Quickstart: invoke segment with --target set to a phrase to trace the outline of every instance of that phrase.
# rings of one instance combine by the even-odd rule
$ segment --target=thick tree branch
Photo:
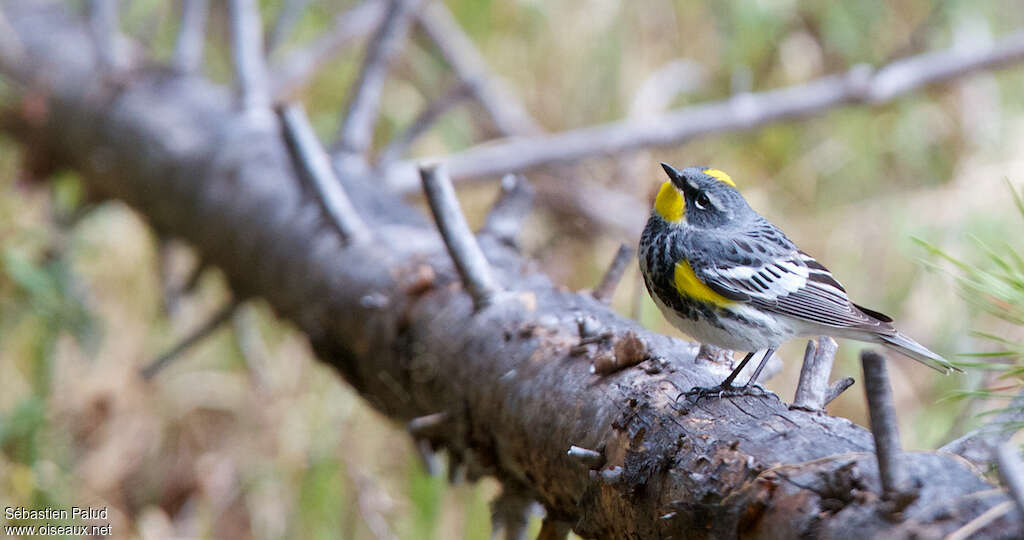
[[[418,213],[368,182],[343,177],[349,196],[371,224],[380,242],[345,244],[298,176],[279,133],[222,129],[241,120],[228,91],[200,79],[142,74],[101,101],[88,91],[99,86],[86,28],[57,16],[39,17],[32,1],[11,10],[10,21],[29,52],[27,85],[46,101],[46,115],[19,127],[34,144],[45,145],[60,163],[80,171],[90,191],[131,204],[157,228],[192,243],[203,259],[222,269],[237,297],[260,296],[307,335],[320,359],[336,368],[364,398],[397,423],[446,410],[450,419],[428,435],[434,448],[445,448],[465,464],[469,479],[484,473],[524,487],[524,495],[546,506],[550,533],[562,535],[567,524],[584,537],[725,537],[769,535],[777,537],[934,537],[952,532],[1006,499],[958,457],[924,451],[903,454],[904,476],[920,483],[919,496],[902,511],[903,521],[889,521],[878,512],[879,481],[869,433],[843,419],[789,410],[773,396],[704,401],[685,410],[672,399],[681,388],[718,383],[720,374],[694,362],[692,345],[647,331],[588,296],[567,292],[536,273],[510,248],[486,235],[479,240],[499,283],[523,301],[501,302],[480,311],[455,283],[458,278],[440,237]],[[579,340],[576,318],[588,314],[616,339],[633,332],[664,367],[659,373],[627,368],[605,376],[589,373],[590,359],[568,353]],[[980,538],[1010,538],[1024,535],[1018,511],[996,518],[974,535]],[[571,445],[602,450],[608,463],[595,475],[565,452]],[[92,157],[99,153],[117,161],[115,169]]]
[[[925,54],[897,61],[875,70],[865,65],[857,66],[842,74],[829,76],[803,84],[774,90],[737,95],[725,100],[686,107],[655,117],[631,119],[553,134],[491,142],[445,157],[454,180],[491,177],[510,172],[522,172],[549,165],[571,163],[585,158],[644,148],[678,145],[697,136],[746,130],[771,123],[808,117],[828,109],[849,104],[878,105],[924,86],[943,82],[979,71],[1004,67],[1024,60],[1024,31],[1006,36],[992,45],[969,50],[953,49]],[[416,190],[417,180],[414,162],[405,162],[389,173],[389,184],[395,189],[405,192]]]

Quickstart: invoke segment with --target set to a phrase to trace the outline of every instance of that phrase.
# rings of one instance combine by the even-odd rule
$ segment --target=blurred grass
[[[139,381],[134,371],[171,345],[228,297],[220,275],[211,271],[173,315],[162,309],[156,240],[141,218],[119,203],[105,203],[71,227],[66,220],[87,199],[74,173],[60,173],[51,183],[23,177],[15,142],[0,138],[0,423],[0,505],[109,505],[118,537],[299,538],[486,538],[489,532],[488,502],[498,489],[491,480],[460,487],[423,474],[405,433],[369,408],[331,371],[314,360],[305,339],[261,304],[189,352],[152,382]],[[1020,326],[1004,324],[955,293],[951,279],[920,264],[929,253],[909,240],[916,236],[973,265],[983,262],[972,236],[1000,251],[1022,226],[1001,180],[1023,178],[1024,75],[1018,70],[980,75],[879,107],[835,109],[814,119],[699,140],[650,154],[650,166],[640,178],[621,178],[613,160],[600,158],[571,169],[576,181],[613,185],[645,200],[659,181],[655,163],[706,164],[730,171],[754,207],[784,228],[799,245],[828,264],[858,302],[894,315],[908,333],[943,354],[999,351],[999,343],[968,335],[971,328],[1021,343]],[[670,61],[685,57],[700,63],[709,74],[706,86],[675,99],[675,106],[802,82],[864,61],[874,63],[956,43],[965,36],[1001,35],[1024,25],[1024,13],[1005,2],[921,1],[834,3],[783,1],[630,2],[566,0],[505,2],[454,0],[447,3],[497,73],[507,80],[546,129],[557,130],[619,119],[648,74]],[[892,362],[905,447],[929,448],[977,423],[975,413],[994,406],[989,399],[964,403],[938,399],[956,390],[978,391],[991,382],[991,375],[976,369],[964,377],[936,377],[909,362]],[[595,284],[622,238],[541,206],[524,232],[526,249],[555,280],[577,289]],[[454,81],[437,52],[417,38],[385,88],[376,139],[381,144],[410,123],[422,107]],[[317,132],[330,142],[363,51],[362,43],[341,54],[303,96]],[[124,32],[150,42],[157,58],[169,58],[177,25],[175,5],[153,0],[126,3]],[[489,131],[476,106],[451,111],[413,149],[417,155],[442,154],[474,145]],[[660,331],[674,334],[645,295],[633,268],[617,291],[613,307]],[[351,1],[313,1],[280,54],[311,40]],[[204,73],[227,84],[232,75],[224,16],[214,10]],[[781,351],[788,367],[769,385],[785,397],[793,394],[803,343],[792,343]],[[830,412],[867,423],[859,385],[834,402]],[[463,203],[477,224],[494,192],[493,185],[463,190]],[[834,377],[859,376],[858,345],[843,342]],[[187,246],[171,247],[171,279],[182,280],[195,260]],[[260,4],[270,22],[281,2],[264,0]],[[533,181],[567,181],[555,173]],[[259,342],[242,344],[254,329]]]

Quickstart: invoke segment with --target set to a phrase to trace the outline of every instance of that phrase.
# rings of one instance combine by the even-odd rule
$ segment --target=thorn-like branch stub
[[[500,193],[487,215],[480,233],[488,235],[508,245],[516,246],[516,240],[526,218],[532,209],[536,193],[524,176],[508,174],[504,176],[501,182]]]
[[[996,457],[999,467],[999,476],[1018,506],[1018,510],[1024,515],[1024,464],[1021,460],[1019,454],[1019,446],[1013,443],[1003,443],[996,448]]]
[[[613,295],[634,254],[634,250],[625,244],[620,245],[610,265],[597,287],[593,290],[592,294],[594,298],[606,304],[610,302]]]
[[[826,393],[824,404],[828,405],[854,384],[855,380],[851,377],[845,377],[836,381],[831,385],[829,387]]]
[[[267,71],[264,56],[261,18],[255,0],[229,0],[229,7],[232,48],[234,68],[244,110],[257,110],[270,108],[270,96]]]
[[[239,301],[231,300],[212,315],[208,320],[166,352],[142,369],[140,373],[144,379],[150,379],[177,357],[188,349],[213,333],[229,320],[239,305]]]
[[[567,455],[591,469],[597,469],[603,466],[606,460],[603,454],[599,452],[578,446],[572,445],[567,452]]]
[[[807,410],[820,410],[824,408],[829,388],[828,381],[834,360],[834,356],[838,346],[835,340],[827,336],[822,336],[814,340],[808,341],[793,404],[792,407]]]
[[[198,70],[202,64],[203,52],[205,40],[205,28],[208,11],[207,0],[184,0],[182,4],[181,22],[176,39],[172,60],[173,68],[182,73],[192,73]]]
[[[417,417],[411,420],[407,425],[407,430],[415,437],[422,437],[428,435],[429,433],[447,422],[450,416],[448,412],[443,411],[436,413]]]
[[[864,382],[869,411],[870,427],[874,438],[880,478],[883,490],[883,498],[892,499],[901,493],[901,481],[899,465],[901,450],[893,398],[885,358],[878,353],[870,350],[865,350],[860,354],[864,373]]]
[[[372,143],[373,127],[378,115],[381,92],[392,62],[400,52],[405,41],[412,18],[421,0],[391,0],[383,21],[370,42],[362,68],[352,91],[340,129],[334,152],[361,155],[365,155]]]
[[[423,187],[433,215],[448,251],[477,309],[483,308],[490,304],[499,289],[494,280],[490,267],[470,229],[461,210],[450,179],[443,165],[435,164],[421,164],[419,168]]]
[[[369,237],[370,232],[365,223],[359,216],[336,175],[328,157],[316,136],[301,105],[297,104],[288,104],[278,108],[286,139],[295,161],[313,187],[325,211],[338,232],[346,242],[357,242]]]

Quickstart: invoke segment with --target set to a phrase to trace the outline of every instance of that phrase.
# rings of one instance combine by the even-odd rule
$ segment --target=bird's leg
[[[756,351],[752,351],[747,354],[740,363],[719,386],[725,389],[733,388],[732,383],[753,357]]]
[[[684,395],[695,402],[705,397],[714,396],[722,397],[736,395],[737,392],[745,389],[734,387],[732,383],[738,375],[750,361],[757,351],[752,351],[745,355],[741,362],[723,382],[716,386],[710,387],[695,387],[684,393],[679,396],[680,398]]]
[[[749,352],[724,381],[715,387],[696,387],[683,394],[695,402],[705,397],[715,396],[720,397],[729,397],[749,395],[764,395],[764,390],[755,383],[775,349],[768,348],[754,372],[746,384],[741,387],[737,387],[732,384],[756,353],[756,351]]]
[[[758,366],[745,385],[744,388],[748,388],[757,387],[756,381],[772,356],[775,351],[775,347],[767,349]]]

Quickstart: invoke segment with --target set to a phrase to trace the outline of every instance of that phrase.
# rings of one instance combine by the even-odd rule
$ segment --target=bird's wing
[[[742,253],[738,256],[722,258],[694,268],[695,273],[702,282],[719,294],[732,300],[753,304],[767,311],[819,324],[843,328],[855,327],[888,334],[891,320],[885,315],[862,308],[852,303],[843,288],[826,268],[809,255],[795,248],[761,252],[754,241],[739,240],[739,251],[753,243],[758,255],[753,257]]]

